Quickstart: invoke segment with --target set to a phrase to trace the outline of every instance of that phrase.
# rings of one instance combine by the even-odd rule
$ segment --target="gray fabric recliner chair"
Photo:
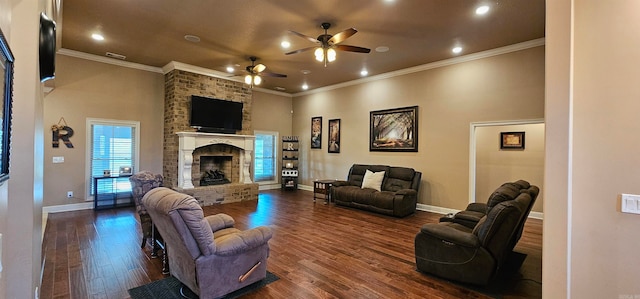
[[[205,217],[202,209],[193,197],[164,187],[159,187],[147,192],[142,200],[156,227],[163,236],[169,257],[170,273],[201,298],[217,298],[265,278],[269,250],[268,241],[273,236],[270,228],[263,226],[243,231],[233,228],[234,219],[225,214],[218,214]]]
[[[530,192],[519,192],[515,199],[503,201],[492,207],[485,216],[483,216],[473,229],[457,222],[445,222],[425,224],[415,238],[415,257],[418,270],[451,280],[478,285],[488,285],[507,260],[520,237],[522,226],[526,220],[532,200]]]
[[[139,216],[143,236],[142,238],[141,247],[144,248],[147,239],[152,238],[152,224],[151,219],[142,203],[143,196],[150,190],[162,186],[163,182],[163,175],[153,173],[149,171],[140,171],[129,177],[132,189],[132,194],[135,201],[136,210]]]

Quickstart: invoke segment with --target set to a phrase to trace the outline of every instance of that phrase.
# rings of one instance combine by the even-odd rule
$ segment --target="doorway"
[[[494,190],[505,182],[522,179],[542,189],[544,181],[544,131],[545,127],[544,120],[532,120],[493,122],[483,122],[471,123],[470,130],[470,163],[469,186],[469,202],[485,202]],[[502,147],[502,133],[514,133],[518,136],[522,136],[522,147]],[[543,219],[543,201],[541,192],[531,212],[529,217]]]

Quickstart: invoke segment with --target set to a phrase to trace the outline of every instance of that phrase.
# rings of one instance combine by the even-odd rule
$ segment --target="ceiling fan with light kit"
[[[321,28],[324,28],[324,33],[315,38],[290,30],[289,32],[306,39],[318,45],[315,46],[301,49],[285,53],[285,55],[289,55],[303,52],[315,49],[314,53],[316,60],[323,62],[326,68],[328,62],[333,62],[336,58],[336,50],[361,53],[370,53],[370,49],[362,47],[339,44],[356,33],[357,33],[357,29],[351,28],[347,29],[334,35],[328,34],[328,30],[331,26],[331,24],[326,22],[321,24]]]
[[[266,67],[264,64],[255,64],[257,57],[253,56],[248,57],[251,61],[251,65],[246,67],[245,69],[248,74],[245,77],[245,83],[252,87],[255,85],[260,85],[262,81],[261,76],[268,77],[273,77],[286,78],[288,75],[275,73],[265,71]]]

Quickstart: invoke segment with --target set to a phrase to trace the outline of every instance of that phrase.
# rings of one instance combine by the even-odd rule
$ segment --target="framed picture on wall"
[[[320,149],[321,147],[322,133],[322,117],[312,117],[311,122],[311,148],[314,149]]]
[[[340,119],[332,119],[328,121],[328,152],[331,153],[340,153]]]
[[[524,150],[525,146],[525,132],[500,132],[500,149],[511,149]]]
[[[0,182],[1,182],[9,178],[9,163],[10,141],[12,110],[12,94],[13,72],[14,58],[10,50],[9,45],[2,31],[0,29],[0,77],[2,77],[3,82],[0,86],[0,90],[2,95],[2,100],[0,103]]]
[[[370,112],[370,138],[369,151],[395,151],[418,152],[418,106],[400,108],[375,111]]]

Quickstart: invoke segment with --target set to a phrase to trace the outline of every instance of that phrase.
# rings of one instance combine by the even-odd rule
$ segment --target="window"
[[[277,175],[276,171],[277,159],[277,146],[278,134],[277,132],[255,131],[255,150],[254,173],[255,181],[259,183],[272,182],[277,182]]]
[[[90,136],[87,137],[87,149],[88,187],[87,198],[93,195],[93,177],[98,176],[103,176],[105,171],[109,170],[112,176],[117,176],[121,166],[132,167],[134,171],[138,171],[138,162],[139,122],[134,122],[110,120],[87,119],[87,131]],[[115,186],[104,186],[119,192],[131,191],[131,187],[128,180],[114,180]]]

